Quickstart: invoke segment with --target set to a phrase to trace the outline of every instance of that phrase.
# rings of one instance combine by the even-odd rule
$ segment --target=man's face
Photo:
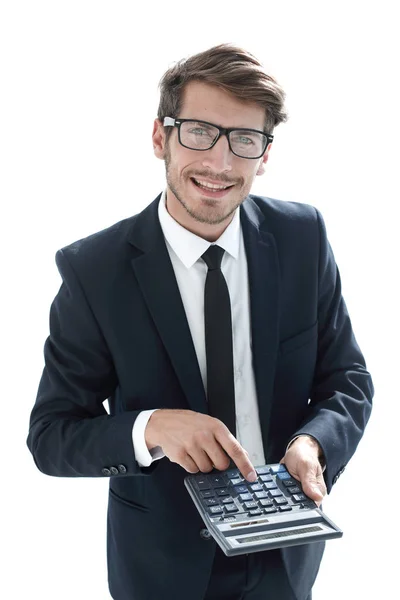
[[[259,159],[247,159],[238,157],[230,151],[226,136],[221,136],[213,148],[205,151],[196,151],[184,147],[179,143],[177,127],[174,129],[167,145],[160,122],[156,120],[153,138],[156,155],[165,160],[167,184],[167,205],[170,213],[185,226],[194,222],[217,226],[225,223],[225,228],[232,219],[232,214],[248,195],[256,175],[263,173],[269,150]],[[192,81],[184,88],[183,107],[179,115],[180,118],[198,119],[227,128],[237,127],[264,130],[264,109],[254,104],[240,102],[219,88],[202,82]],[[198,187],[194,180],[232,187],[216,193]]]

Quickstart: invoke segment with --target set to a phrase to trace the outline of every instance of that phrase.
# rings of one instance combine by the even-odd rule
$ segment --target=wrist
[[[144,434],[145,440],[146,445],[149,451],[159,446],[159,443],[157,442],[156,423],[157,420],[156,413],[159,413],[161,409],[158,409],[151,414],[146,426]]]

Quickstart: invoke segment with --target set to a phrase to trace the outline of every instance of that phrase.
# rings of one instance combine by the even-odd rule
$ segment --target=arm
[[[132,438],[132,430],[139,411],[126,412],[115,415],[108,415],[102,403],[114,393],[119,384],[111,355],[95,317],[87,301],[80,283],[63,251],[59,251],[55,257],[63,282],[50,310],[50,334],[46,341],[44,351],[45,365],[31,417],[27,443],[39,470],[46,474],[65,477],[76,476],[96,477],[109,475],[102,470],[122,465],[121,473],[115,476],[146,475],[153,471],[158,461],[148,468],[141,468],[135,460]]]
[[[316,440],[326,463],[324,475],[326,487],[329,492],[355,451],[362,436],[371,412],[373,392],[372,378],[366,369],[365,361],[354,336],[346,306],[341,293],[340,277],[331,248],[328,242],[324,223],[321,215],[317,210],[320,240],[318,312],[318,354],[310,400],[310,414],[299,429],[292,437],[308,435]],[[297,443],[291,447],[293,457]]]

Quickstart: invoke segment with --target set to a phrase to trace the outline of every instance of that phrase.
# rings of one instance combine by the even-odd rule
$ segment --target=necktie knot
[[[225,251],[224,249],[217,245],[211,245],[208,249],[202,256],[202,258],[206,263],[209,269],[209,270],[213,270],[220,269],[223,255]]]

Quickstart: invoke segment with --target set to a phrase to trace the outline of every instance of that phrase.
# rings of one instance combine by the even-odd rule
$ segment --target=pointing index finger
[[[220,442],[224,449],[230,457],[245,479],[251,482],[257,481],[258,477],[253,465],[248,457],[248,454],[233,435],[228,431],[228,440],[225,436]]]

